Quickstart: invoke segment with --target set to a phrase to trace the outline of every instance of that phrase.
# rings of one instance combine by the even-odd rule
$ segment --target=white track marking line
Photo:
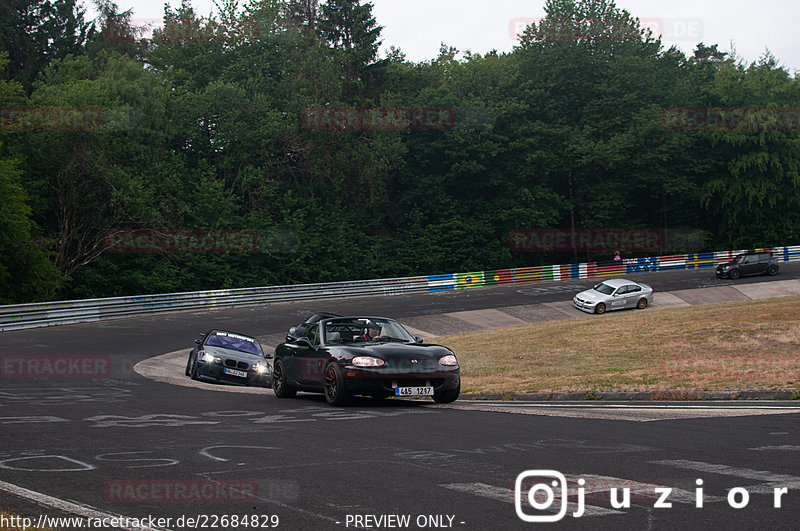
[[[604,409],[706,409],[710,410],[719,409],[733,409],[737,410],[764,409],[784,410],[796,412],[800,412],[800,406],[751,405],[716,404],[702,405],[674,405],[638,404],[575,404],[529,403],[522,403],[514,401],[503,401],[463,400],[456,405],[467,405],[471,404],[478,405],[512,407],[522,408],[526,407],[535,408],[549,408]]]
[[[703,472],[730,476],[763,482],[754,485],[740,486],[750,494],[761,494],[770,495],[774,494],[776,488],[786,488],[790,490],[800,489],[800,477],[746,468],[740,468],[723,465],[684,460],[669,460],[665,461],[654,461],[650,463]]]
[[[662,460],[658,461],[650,461],[650,463],[705,473],[724,475],[770,483],[784,482],[789,483],[800,483],[800,477],[746,468],[739,468],[726,465],[708,463],[704,462],[685,460]]]
[[[39,505],[55,509],[70,514],[86,518],[99,519],[111,519],[122,520],[127,518],[128,521],[141,520],[140,518],[127,517],[119,515],[104,512],[90,506],[60,499],[44,494],[27,489],[0,480],[0,490],[4,491],[19,497],[33,502]],[[147,527],[122,527],[118,528],[128,531],[159,531],[159,530]]]

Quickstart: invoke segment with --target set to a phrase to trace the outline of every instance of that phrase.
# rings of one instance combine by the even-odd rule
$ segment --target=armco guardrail
[[[166,312],[195,311],[268,305],[273,303],[323,299],[372,296],[386,296],[428,291],[427,277],[400,278],[329,283],[263,287],[122,297],[0,306],[0,331],[123,318],[135,315]]]
[[[510,283],[527,283],[567,279],[580,279],[680,269],[711,268],[717,262],[731,260],[739,251],[716,252],[627,259],[616,261],[542,266],[412,277],[329,283],[277,286],[122,297],[0,306],[0,331],[115,319],[144,314],[260,306],[283,302],[371,296],[392,296],[412,293],[467,289]],[[769,248],[780,262],[800,261],[800,246]]]
[[[570,279],[581,279],[672,270],[711,268],[718,262],[728,261],[745,250],[736,250],[627,259],[616,261],[554,265],[548,265],[520,268],[436,275],[428,275],[428,283],[431,291],[439,291],[474,288],[507,283],[524,283]],[[781,262],[800,260],[800,246],[757,249],[770,252]]]

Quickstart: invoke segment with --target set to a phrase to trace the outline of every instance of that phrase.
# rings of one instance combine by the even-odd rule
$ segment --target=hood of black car
[[[341,348],[354,356],[363,355],[373,356],[387,360],[402,359],[438,359],[453,352],[441,345],[413,343],[382,342],[380,343],[366,343],[346,346]]]
[[[261,356],[236,350],[213,346],[206,345],[203,349],[210,354],[216,356],[226,359],[230,359],[238,361],[243,361],[252,364],[258,363],[260,361],[265,361],[265,359]]]

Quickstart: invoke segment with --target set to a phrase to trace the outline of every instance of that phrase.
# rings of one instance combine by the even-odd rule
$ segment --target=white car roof
[[[621,286],[631,284],[638,285],[637,283],[631,280],[622,279],[618,278],[603,280],[602,282],[614,288],[617,288]]]

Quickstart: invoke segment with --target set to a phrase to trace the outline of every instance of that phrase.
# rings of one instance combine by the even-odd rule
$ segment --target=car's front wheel
[[[199,380],[198,364],[196,356],[190,356],[190,362],[191,366],[188,369],[188,374],[192,380]]]
[[[191,375],[192,357],[192,353],[190,353],[187,362],[185,370],[185,374],[186,376],[190,376]]]
[[[779,270],[778,266],[773,264],[774,265],[770,265],[767,269],[767,273],[771,276],[777,275]]]
[[[600,314],[601,314],[605,313],[606,309],[606,305],[603,303],[598,303],[595,307],[595,313]]]
[[[326,367],[324,378],[324,392],[326,400],[330,405],[337,406],[347,405],[350,398],[345,388],[341,371],[337,363],[333,362]]]
[[[458,397],[460,393],[460,383],[455,389],[443,391],[439,393],[435,393],[433,396],[433,399],[436,403],[445,404],[454,402]]]
[[[639,309],[643,309],[647,307],[648,302],[646,298],[642,298],[637,302],[637,306],[635,306]]]
[[[278,398],[291,398],[297,395],[297,389],[289,384],[286,379],[283,363],[281,360],[276,360],[273,368],[272,379],[272,387],[275,394]]]
[[[733,280],[737,280],[741,276],[741,272],[737,269],[733,269],[728,273],[729,278]]]

